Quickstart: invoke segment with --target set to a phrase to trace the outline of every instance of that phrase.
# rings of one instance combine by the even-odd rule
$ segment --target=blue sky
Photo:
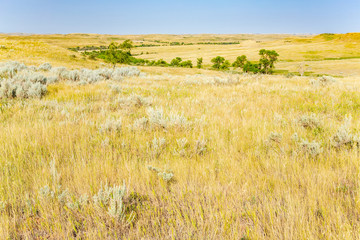
[[[0,32],[47,33],[90,33],[113,34],[139,34],[162,33],[166,34],[226,33],[232,34],[239,33],[317,33],[332,32],[337,33],[360,32],[360,0],[216,0],[181,0],[175,1],[155,0],[151,1],[139,0],[134,1],[92,0],[0,0]]]

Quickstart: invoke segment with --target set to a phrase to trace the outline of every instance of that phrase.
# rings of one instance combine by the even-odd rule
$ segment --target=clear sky
[[[222,33],[319,33],[331,32],[335,33],[360,32],[360,0],[206,0],[179,0],[175,1],[155,0],[151,1],[139,0],[134,1],[108,0],[0,0],[0,32],[47,33],[90,33],[113,34],[132,34],[167,33],[171,34]]]

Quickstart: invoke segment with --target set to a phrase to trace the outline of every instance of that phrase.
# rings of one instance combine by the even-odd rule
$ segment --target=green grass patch
[[[354,59],[360,59],[360,56],[348,56],[346,57],[339,57],[335,58],[337,57],[333,58],[324,58],[324,60],[339,60]]]

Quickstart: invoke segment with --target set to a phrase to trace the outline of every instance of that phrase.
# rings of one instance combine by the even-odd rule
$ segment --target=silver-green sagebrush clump
[[[171,170],[168,170],[164,171],[155,167],[154,167],[150,165],[147,168],[151,171],[155,172],[157,175],[158,176],[166,182],[169,183],[174,180],[174,175]]]
[[[332,146],[339,149],[339,148],[347,146],[348,147],[360,147],[360,137],[353,134],[352,134],[350,129],[351,125],[352,118],[351,115],[350,116],[346,116],[343,123],[338,129],[336,133],[332,136],[330,140]]]
[[[140,75],[140,71],[134,67],[124,67],[112,69],[108,69],[106,68],[94,70],[84,68],[80,70],[69,70],[63,67],[57,67],[53,68],[51,64],[45,63],[38,67],[30,66],[30,67],[18,62],[8,62],[0,64],[0,98],[42,98],[47,92],[47,85],[55,83],[59,81],[66,81],[81,85],[97,83],[98,82],[107,80],[120,81],[127,77],[135,77]],[[131,101],[137,101],[133,104],[151,105],[149,103],[150,99],[141,99],[132,97]]]

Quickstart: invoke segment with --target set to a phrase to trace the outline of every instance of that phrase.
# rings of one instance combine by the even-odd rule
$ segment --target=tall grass
[[[68,238],[101,239],[108,238],[137,239],[355,239],[359,237],[359,147],[355,142],[360,126],[360,107],[359,83],[357,77],[341,79],[331,84],[312,85],[307,77],[256,76],[238,75],[218,81],[215,76],[171,77],[137,76],[116,82],[121,91],[113,91],[105,79],[94,84],[76,85],[61,81],[47,86],[48,93],[41,98],[20,99],[2,98],[0,108],[0,224],[0,233],[3,238],[18,239],[64,239]],[[346,118],[352,116],[351,125]]]

